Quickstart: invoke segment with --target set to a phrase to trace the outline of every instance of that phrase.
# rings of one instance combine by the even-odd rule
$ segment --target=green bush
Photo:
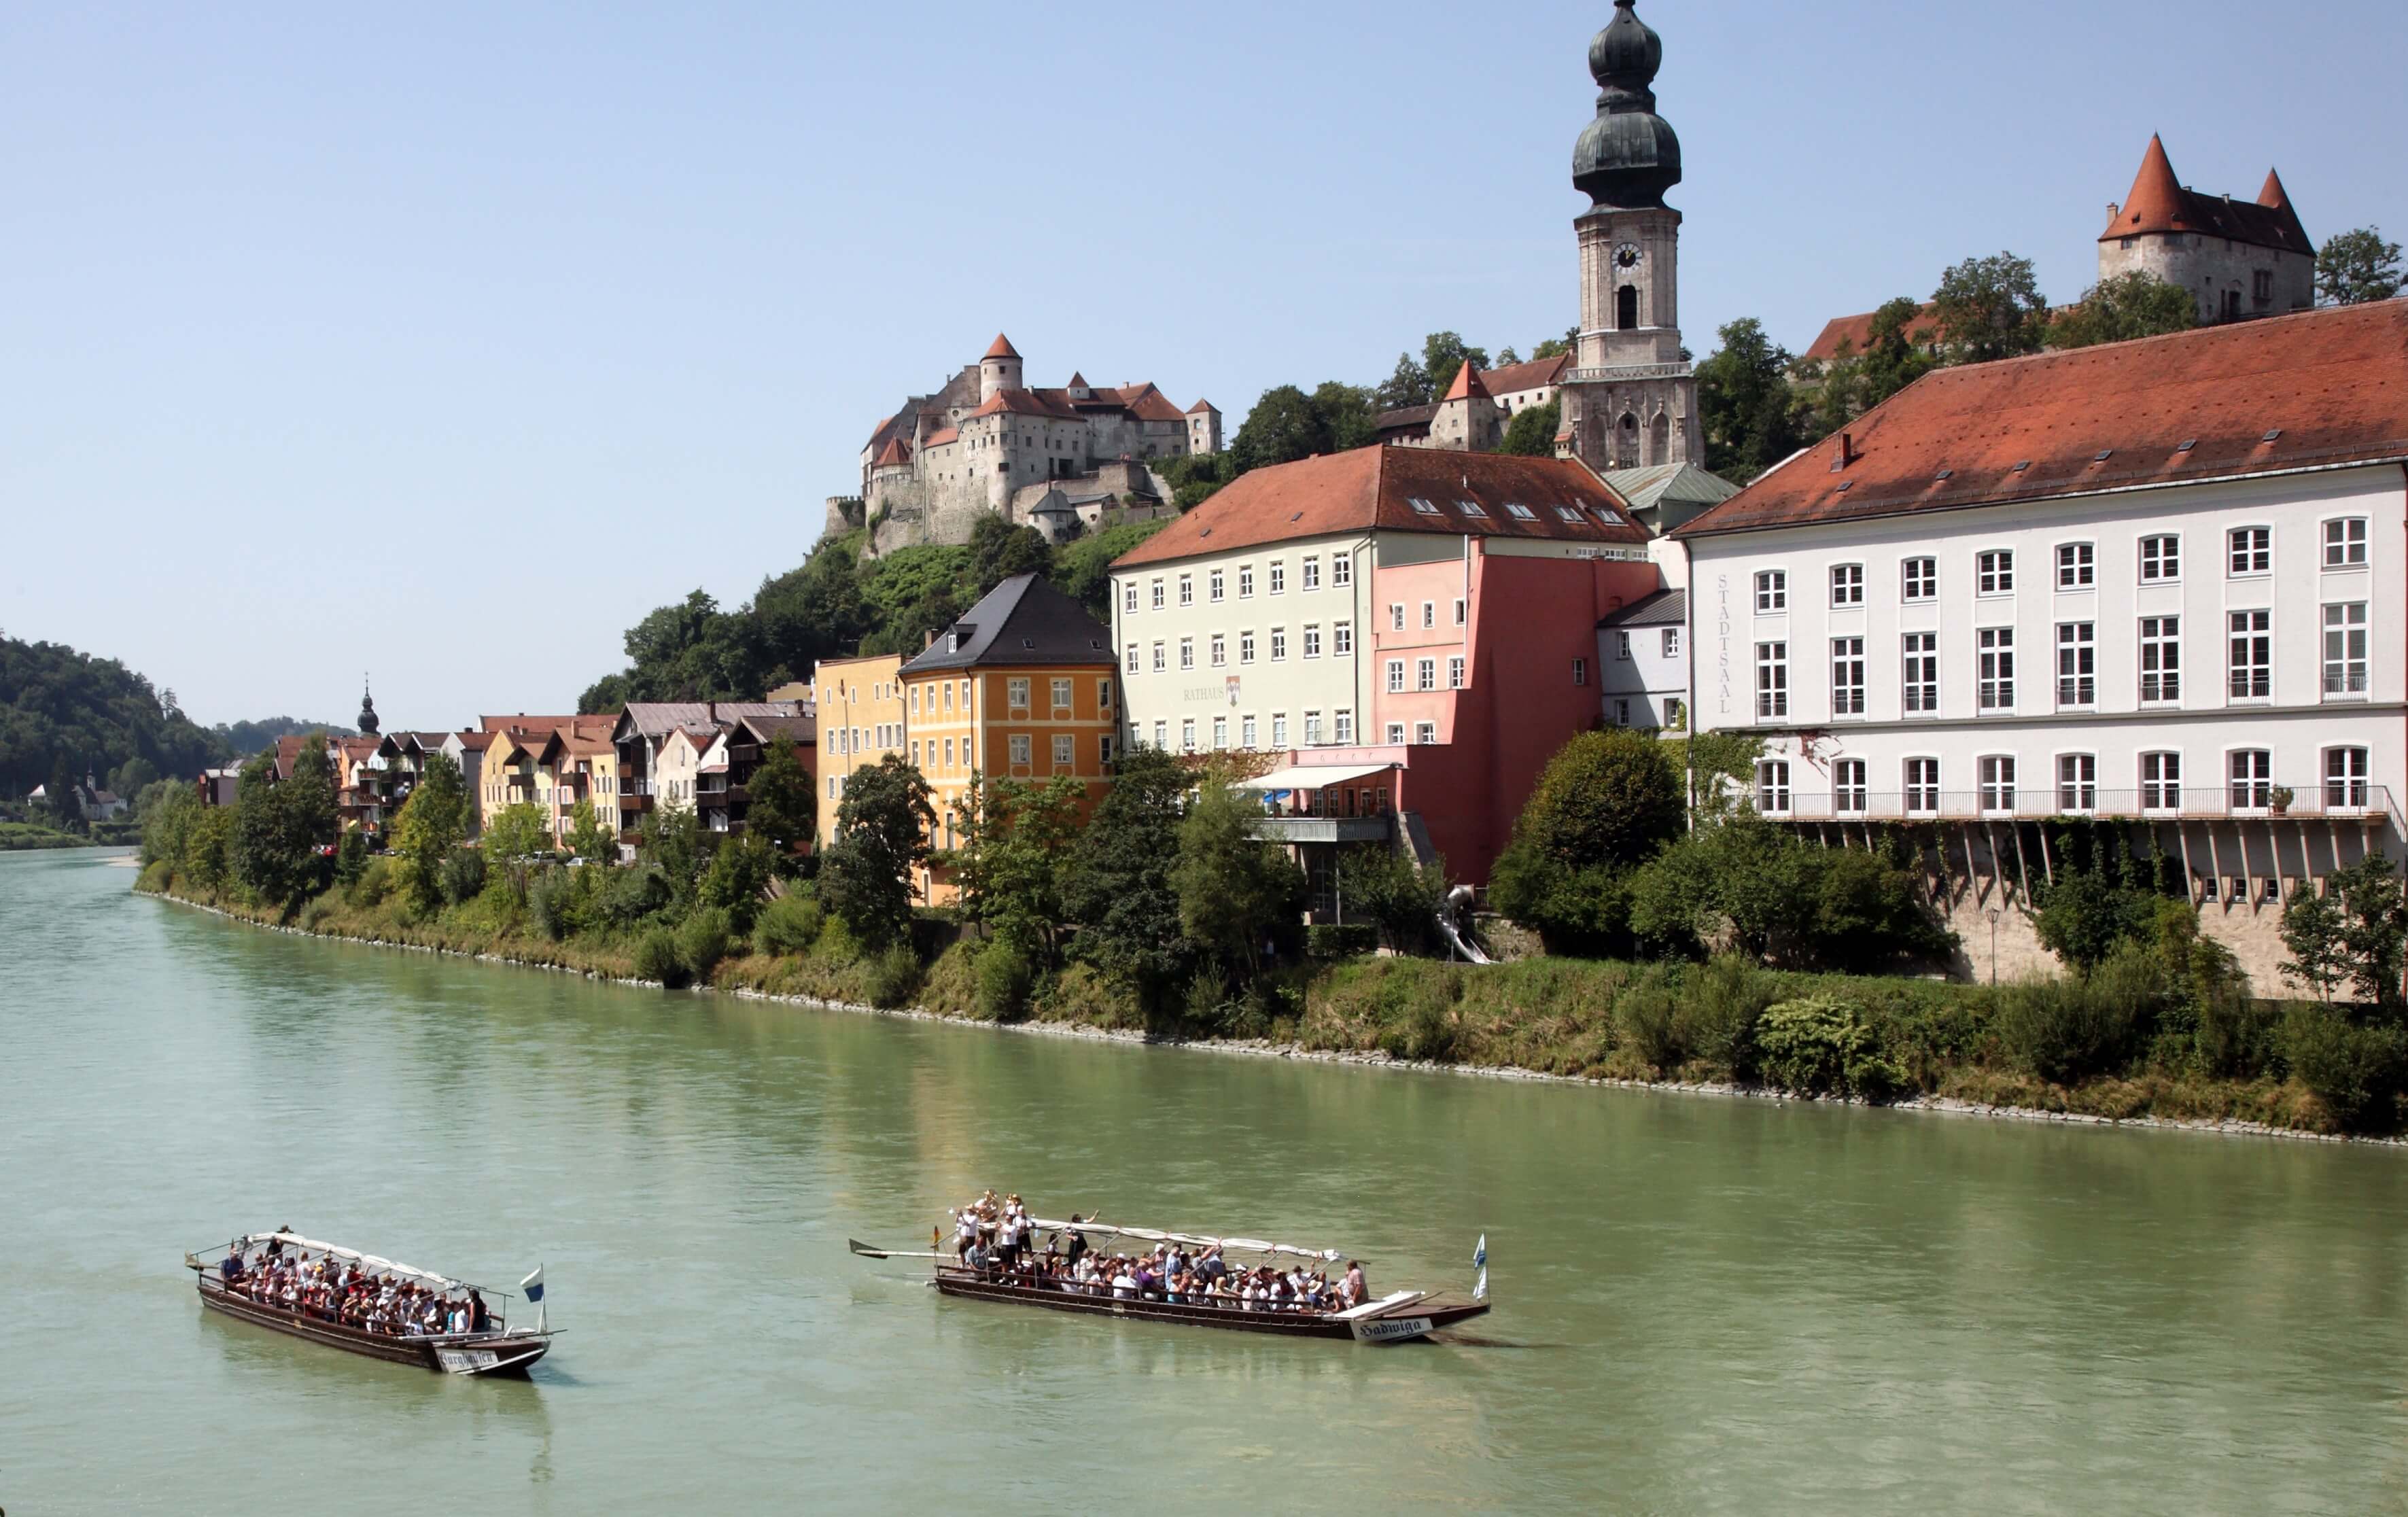
[[[594,905],[598,920],[622,930],[634,928],[667,908],[672,891],[664,871],[654,864],[641,863],[609,869]]]
[[[1221,1025],[1232,996],[1232,986],[1228,976],[1218,966],[1209,965],[1191,977],[1183,997],[1185,1019],[1192,1029],[1208,1032]]]
[[[457,907],[477,898],[484,890],[486,882],[486,861],[481,850],[471,847],[456,848],[442,861],[437,879],[438,889],[447,906]]]
[[[2344,1132],[2386,1129],[2396,1119],[2396,1099],[2403,1069],[2408,1067],[2408,1038],[2395,1025],[2355,1025],[2344,1013],[2334,1009],[2302,1003],[2291,1007],[2282,1024],[2280,1044],[2294,1074],[2319,1100]]]
[[[2127,939],[2114,945],[2097,967],[2080,977],[2023,982],[2007,989],[2000,997],[1995,1023],[2001,1046],[2016,1064],[2044,1081],[2065,1085],[2092,1075],[2121,1071],[2128,1065],[2149,1029],[2154,1010],[2162,995],[2161,959],[2148,945]]]
[[[547,940],[558,942],[568,936],[571,886],[565,870],[546,867],[530,881],[527,897],[528,916],[537,932]]]
[[[771,956],[795,955],[808,952],[820,937],[824,924],[824,914],[815,898],[808,891],[797,889],[768,902],[756,920],[752,937],[755,952]]]
[[[1340,924],[1327,923],[1312,925],[1307,932],[1307,952],[1314,959],[1336,959],[1360,956],[1372,952],[1378,946],[1379,929],[1374,923],[1349,923]]]
[[[1681,1066],[1687,1052],[1678,1034],[1679,1008],[1662,966],[1651,966],[1623,990],[1613,1004],[1613,1020],[1621,1042],[1657,1072],[1668,1072]]]
[[[696,980],[708,980],[711,970],[726,954],[732,935],[728,912],[724,907],[704,907],[696,909],[677,930],[676,938],[680,959]]]
[[[1685,972],[1682,978],[1672,1036],[1690,1054],[1716,1066],[1734,1079],[1746,1079],[1754,1070],[1756,1027],[1765,1009],[1779,997],[1771,978],[1741,954],[1723,954]]]
[[[397,889],[394,859],[389,856],[375,856],[366,860],[343,886],[345,903],[355,909],[371,909],[383,904]]]
[[[871,1005],[882,1009],[897,1009],[909,1004],[921,980],[922,967],[916,954],[907,943],[897,942],[890,945],[869,959],[865,967],[864,985]]]
[[[1004,1022],[1015,1020],[1025,1011],[1036,976],[1026,955],[1016,945],[998,938],[988,943],[976,956],[976,1009],[978,1016],[986,1021]]]
[[[1768,1081],[1783,1089],[1802,1094],[1843,1094],[1877,1100],[1891,1095],[1903,1081],[1899,1071],[1882,1056],[1875,1039],[1855,1007],[1829,997],[1813,996],[1778,1003],[1765,1009],[1755,1031],[1760,1068]]]
[[[330,896],[322,895],[312,899],[303,906],[296,919],[296,923],[303,931],[317,932],[333,913],[334,904]]]
[[[690,982],[691,975],[680,953],[677,934],[666,926],[656,926],[645,932],[637,943],[633,962],[636,978],[656,981],[670,989],[680,988]]]

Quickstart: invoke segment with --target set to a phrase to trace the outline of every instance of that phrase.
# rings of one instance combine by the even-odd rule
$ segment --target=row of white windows
[[[1353,581],[1353,560],[1347,553],[1333,553],[1328,557],[1327,584],[1332,588],[1349,588]],[[1309,592],[1323,588],[1323,560],[1317,555],[1307,555],[1298,562],[1299,590]],[[1230,574],[1226,568],[1214,567],[1205,572],[1206,593],[1209,603],[1219,603],[1227,598]],[[1254,598],[1256,587],[1255,566],[1250,563],[1235,566],[1236,595],[1240,600]],[[1272,559],[1267,565],[1267,594],[1275,595],[1286,593],[1287,566],[1285,559]],[[1196,604],[1196,574],[1184,571],[1176,576],[1177,605],[1183,607]],[[1150,608],[1162,610],[1168,603],[1169,584],[1164,577],[1154,577],[1148,583]],[[1133,578],[1123,584],[1123,612],[1133,614],[1140,610],[1140,587]]]
[[[910,687],[910,714],[938,716],[940,692],[943,712],[952,712],[955,708],[954,681],[947,681],[939,685]],[[1029,708],[1033,683],[1028,677],[1012,677],[1006,680],[1006,699],[1009,711],[1024,711]],[[1071,710],[1074,700],[1074,678],[1054,676],[1048,683],[1052,708],[1058,714]],[[1099,710],[1109,714],[1113,703],[1113,680],[1108,676],[1096,680],[1096,698]],[[971,680],[959,680],[960,710],[968,715],[971,708]],[[895,729],[898,734],[894,746],[900,746],[899,729]],[[925,708],[924,713],[922,695],[925,690]]]
[[[2369,691],[2368,603],[2345,601],[2322,607],[2321,689],[2328,700],[2361,700]],[[2263,608],[2228,612],[2227,695],[2236,701],[2268,700],[2272,696],[2273,640],[2271,611]],[[2138,699],[2143,706],[2178,704],[2182,698],[2183,665],[2180,616],[2139,618]],[[2057,623],[2055,642],[2054,704],[2057,709],[2087,709],[2097,705],[2096,623]],[[2016,708],[2018,678],[2014,627],[1985,627],[1975,631],[1976,710],[2011,711]],[[1901,636],[1901,709],[1907,715],[1936,716],[1940,708],[1941,660],[1937,633],[1920,632]],[[1830,638],[1831,715],[1860,716],[1867,714],[1867,640],[1860,636]],[[1756,715],[1761,720],[1789,716],[1789,642],[1764,641],[1755,644]]]
[[[2368,564],[2368,521],[2364,517],[2329,519],[2322,523],[2324,569],[2360,569]],[[2243,525],[2226,533],[2227,577],[2244,578],[2271,574],[2272,563],[2272,528]],[[2178,533],[2139,537],[2136,576],[2142,584],[2173,583],[2181,580],[2182,541]],[[2097,585],[2096,544],[2087,541],[2058,544],[2053,550],[2055,588],[2061,591],[2087,591]],[[2015,591],[2015,551],[1997,548],[1974,553],[1973,582],[1976,595],[2005,595]],[[1919,554],[1899,561],[1900,599],[1911,604],[1938,599],[1940,580],[1938,557]],[[1863,563],[1832,565],[1828,572],[1830,607],[1856,608],[1866,604],[1867,578]],[[1758,570],[1754,577],[1755,608],[1758,614],[1784,613],[1790,607],[1789,575],[1784,568]]]
[[[1352,622],[1334,623],[1329,629],[1328,652],[1335,657],[1352,656],[1354,648]],[[1229,638],[1225,633],[1212,633],[1206,638],[1208,667],[1226,667],[1229,660]],[[1301,658],[1317,659],[1324,654],[1323,628],[1316,623],[1301,627]],[[1243,629],[1236,635],[1237,664],[1249,666],[1257,661],[1257,639],[1254,629]],[[1286,627],[1275,626],[1268,631],[1268,658],[1270,663],[1283,662],[1288,658],[1289,640]],[[1196,668],[1196,638],[1184,636],[1177,640],[1177,669],[1185,670]],[[1151,644],[1151,669],[1162,673],[1169,667],[1169,645],[1162,639]],[[1140,672],[1140,645],[1133,640],[1125,645],[1125,668],[1129,675]]]
[[[1266,731],[1254,713],[1236,716],[1216,715],[1210,720],[1209,728],[1201,726],[1197,718],[1182,718],[1178,724],[1179,751],[1190,753],[1200,751],[1199,741],[1209,737],[1211,751],[1227,751],[1234,744],[1240,750],[1254,750]],[[1302,747],[1352,746],[1357,740],[1353,711],[1341,709],[1332,712],[1326,727],[1322,711],[1309,710],[1302,713]],[[1429,745],[1438,741],[1436,722],[1426,721],[1417,723],[1391,722],[1386,724],[1384,742],[1394,745],[1413,744]],[[1268,716],[1268,732],[1270,750],[1285,750],[1289,745],[1290,726],[1288,715],[1276,711]],[[1152,744],[1158,749],[1168,748],[1172,737],[1168,722],[1158,720],[1152,723]]]
[[[831,733],[834,752],[842,755],[900,748],[903,735],[903,723],[877,723],[870,727],[834,728]]]
[[[1668,627],[1661,630],[1660,637],[1661,656],[1666,659],[1677,658],[1681,645],[1681,630],[1676,627]],[[1633,633],[1626,630],[1616,633],[1616,660],[1628,662],[1633,656]]]
[[[2224,781],[2204,786],[2214,801],[2236,809],[2272,809],[2278,791],[2269,750],[2245,749],[2228,751]],[[2322,780],[2326,809],[2358,809],[2371,805],[2370,751],[2362,747],[2335,747],[2322,751]],[[2146,751],[2137,755],[2138,808],[2145,812],[2185,809],[2183,754],[2177,751]],[[2070,814],[2097,810],[2100,793],[2096,754],[2057,754],[2054,809]],[[2010,812],[2018,809],[2019,763],[2014,754],[1989,754],[1975,759],[1979,809]],[[1901,760],[1903,811],[1907,814],[1936,814],[1942,809],[1942,777],[1940,758],[1921,755]],[[1831,760],[1833,810],[1842,815],[1871,810],[1870,762],[1859,757]],[[1756,805],[1760,812],[1779,816],[1793,809],[1790,760],[1763,760],[1756,766]],[[2207,809],[2194,801],[2189,809]]]

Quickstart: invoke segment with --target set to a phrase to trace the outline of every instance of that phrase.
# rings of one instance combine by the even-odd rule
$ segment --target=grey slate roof
[[[621,725],[647,737],[663,737],[678,727],[705,732],[732,725],[739,719],[751,716],[788,716],[797,714],[801,708],[794,702],[632,702],[625,706]]]
[[[918,656],[902,665],[905,675],[991,665],[1116,665],[1109,629],[1095,621],[1080,604],[1038,574],[1029,573],[1005,580],[950,626],[939,632],[936,641]]]
[[[1606,482],[1659,533],[1668,532],[1739,492],[1739,487],[1691,463],[1612,471],[1604,476]]]
[[[1685,624],[1686,593],[1684,589],[1660,590],[1608,613],[1598,623],[1599,629]]]

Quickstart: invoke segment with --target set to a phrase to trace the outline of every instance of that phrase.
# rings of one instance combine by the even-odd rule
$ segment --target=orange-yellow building
[[[817,845],[823,850],[833,841],[836,821],[847,780],[856,769],[876,764],[889,754],[907,751],[906,697],[900,680],[901,655],[886,654],[819,661],[802,697],[812,703],[817,718],[819,798]]]
[[[1040,783],[1064,773],[1084,781],[1089,806],[1098,799],[1112,775],[1119,717],[1117,669],[1107,629],[1040,575],[1025,574],[1004,580],[900,669],[909,758],[928,780],[936,819],[932,848],[942,851],[959,843],[963,797],[973,774]],[[919,881],[925,899],[944,902],[954,894],[942,868]]]

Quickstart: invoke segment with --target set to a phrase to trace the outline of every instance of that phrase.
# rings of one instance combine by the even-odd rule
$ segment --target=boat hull
[[[1088,1295],[981,1277],[966,1271],[939,1269],[933,1281],[941,1295],[1093,1316],[1136,1320],[1283,1337],[1382,1342],[1407,1341],[1488,1312],[1488,1302],[1449,1302],[1428,1297],[1392,1317],[1348,1320],[1334,1313],[1263,1310]]]
[[[399,1337],[372,1333],[264,1304],[228,1292],[212,1279],[203,1278],[199,1293],[204,1307],[232,1318],[325,1346],[395,1364],[466,1375],[525,1376],[530,1367],[548,1352],[550,1335],[523,1334],[429,1337]]]

